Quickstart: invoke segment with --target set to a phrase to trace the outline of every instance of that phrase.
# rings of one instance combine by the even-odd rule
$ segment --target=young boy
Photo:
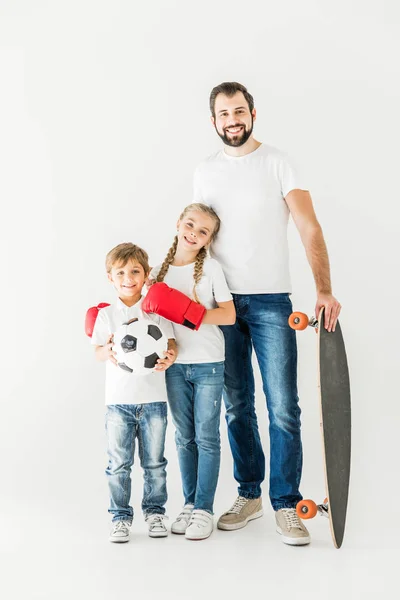
[[[149,530],[149,537],[165,537],[168,533],[163,520],[165,515],[165,504],[167,500],[166,479],[166,469],[167,461],[164,456],[164,446],[167,421],[167,400],[164,371],[175,362],[177,354],[172,326],[170,322],[154,314],[147,315],[141,310],[143,286],[150,271],[147,252],[132,243],[123,243],[111,250],[106,256],[106,268],[109,281],[113,283],[118,295],[116,303],[101,309],[89,309],[88,313],[97,314],[92,335],[97,360],[106,362],[106,402],[107,406],[106,423],[109,462],[106,473],[108,479],[110,498],[109,512],[113,515],[113,527],[109,538],[111,542],[128,542],[133,516],[133,508],[129,505],[131,489],[130,471],[134,461],[135,441],[137,437],[141,465],[144,471],[144,486],[142,508]],[[135,317],[150,320],[159,325],[168,339],[168,348],[165,358],[159,360],[155,369],[157,373],[141,377],[125,371],[117,366],[112,340],[113,334],[123,323]]]

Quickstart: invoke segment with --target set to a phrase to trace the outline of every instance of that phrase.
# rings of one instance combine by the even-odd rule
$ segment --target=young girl
[[[224,377],[224,337],[218,325],[232,325],[236,317],[234,305],[221,267],[217,261],[207,255],[207,250],[220,229],[220,221],[216,213],[208,206],[201,204],[192,204],[185,208],[177,223],[177,234],[164,262],[152,270],[149,279],[168,284],[201,304],[207,309],[200,326],[196,332],[183,325],[173,323],[179,352],[176,362],[166,372],[167,391],[172,417],[176,430],[175,437],[182,480],[185,503],[182,511],[172,525],[171,532],[184,535],[188,539],[206,539],[213,531],[213,505],[220,464],[220,437],[219,430],[221,403]]]

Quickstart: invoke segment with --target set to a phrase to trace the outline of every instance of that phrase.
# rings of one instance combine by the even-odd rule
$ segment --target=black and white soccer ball
[[[114,334],[114,347],[113,349],[116,353],[116,359],[119,367],[129,373],[140,376],[152,374],[159,358],[164,358],[168,345],[168,341],[162,330],[154,323],[149,320],[134,318],[121,326]]]

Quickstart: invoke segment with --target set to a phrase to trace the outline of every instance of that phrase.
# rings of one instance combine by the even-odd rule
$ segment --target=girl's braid
[[[193,295],[196,302],[200,303],[199,299],[196,292],[196,286],[200,281],[203,275],[203,269],[204,261],[207,256],[207,250],[203,246],[197,255],[195,264],[194,269],[194,279],[195,283],[193,289]]]
[[[174,259],[176,253],[178,242],[178,238],[179,237],[175,236],[174,241],[165,259],[157,276],[156,282],[163,282],[168,270]]]

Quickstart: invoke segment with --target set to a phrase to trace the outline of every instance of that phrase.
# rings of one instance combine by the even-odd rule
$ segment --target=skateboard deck
[[[318,383],[320,406],[320,421],[323,449],[326,494],[327,498],[322,504],[317,505],[311,500],[303,500],[297,504],[297,514],[302,518],[311,518],[318,513],[329,517],[332,538],[336,548],[340,548],[344,537],[349,487],[351,450],[351,408],[349,375],[346,352],[341,328],[338,321],[334,332],[328,332],[324,326],[324,308],[320,312],[318,321],[313,318],[309,321],[307,316],[302,313],[293,313],[288,321],[292,328],[300,330],[305,328],[309,325],[317,329],[318,335]]]

